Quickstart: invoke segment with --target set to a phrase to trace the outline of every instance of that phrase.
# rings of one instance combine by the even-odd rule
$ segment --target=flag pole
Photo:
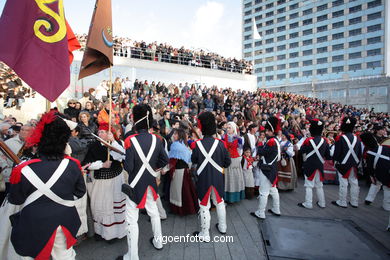
[[[49,112],[51,108],[51,103],[47,98],[46,100],[46,112]]]
[[[110,72],[109,95],[109,120],[108,125],[109,123],[109,130],[108,128],[109,133],[111,132],[112,122],[112,84],[113,86],[112,79],[112,66],[110,63]],[[108,153],[107,156],[107,160],[111,159],[110,158],[110,150],[111,149],[107,148]]]

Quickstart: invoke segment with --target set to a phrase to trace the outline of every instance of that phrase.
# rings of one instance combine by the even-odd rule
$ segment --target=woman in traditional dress
[[[232,161],[229,167],[225,171],[225,198],[224,198],[227,203],[232,203],[237,202],[245,198],[245,187],[244,180],[241,163],[242,141],[241,137],[237,135],[237,125],[233,122],[227,122],[227,133],[224,135],[223,140],[226,145]]]
[[[126,181],[123,172],[123,168],[121,162],[125,157],[114,151],[110,151],[110,159],[107,161],[107,148],[101,142],[97,141],[90,145],[84,163],[92,163],[87,169],[94,172],[89,174],[90,183],[87,180],[87,186],[93,220],[95,232],[98,236],[95,236],[98,240],[102,238],[108,241],[126,236],[125,210],[126,202],[124,193],[121,192],[122,184]],[[98,136],[105,141],[112,141],[111,145],[124,152],[125,151],[120,141],[115,141],[114,136],[108,129],[108,125],[103,123],[99,127]]]
[[[297,186],[297,173],[293,157],[295,154],[293,145],[290,140],[290,136],[288,132],[283,132],[281,136],[280,147],[281,147],[282,159],[278,163],[278,190],[294,190]]]
[[[197,194],[189,172],[189,167],[191,163],[191,151],[187,145],[187,136],[184,129],[179,128],[174,130],[173,138],[174,140],[170,148],[169,157],[170,161],[169,162],[170,170],[169,172],[171,180],[170,189],[170,205],[173,213],[182,216],[192,214],[196,214],[199,208]]]

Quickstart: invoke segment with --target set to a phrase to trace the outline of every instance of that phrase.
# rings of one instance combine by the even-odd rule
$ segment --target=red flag
[[[94,12],[91,21],[90,29],[88,35],[86,47],[82,61],[79,75],[79,79],[92,75],[102,70],[110,67],[113,63],[113,43],[111,3],[111,0],[96,0]]]
[[[81,46],[79,42],[73,32],[67,21],[66,20],[67,30],[68,50],[69,56],[69,64],[72,64],[73,58],[73,51],[74,51],[81,48]]]
[[[43,1],[19,0],[8,0],[5,5],[0,21],[0,34],[2,38],[0,42],[0,60],[4,62],[16,72],[28,85],[50,101],[55,101],[58,97],[70,84],[70,72],[68,46],[67,31],[67,27],[64,13],[63,0],[54,0],[50,3],[43,3]]]

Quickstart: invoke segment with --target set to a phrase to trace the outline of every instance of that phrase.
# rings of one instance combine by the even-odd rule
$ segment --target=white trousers
[[[365,199],[367,201],[372,202],[374,201],[377,194],[380,190],[382,186],[382,183],[378,181],[377,180],[376,184],[372,183],[370,187],[369,191]],[[390,211],[390,188],[386,187],[388,186],[383,186],[384,195],[383,202],[382,206],[385,210]]]
[[[58,227],[57,230],[53,247],[51,254],[53,260],[75,260],[76,253],[75,252],[72,246],[68,249],[67,250],[67,245],[66,238],[63,232],[61,227]],[[21,260],[31,260],[35,258],[29,257],[25,257],[21,256]]]
[[[350,188],[350,201],[351,205],[356,206],[358,206],[359,193],[359,189],[358,180],[356,176],[357,174],[354,169],[352,169],[348,178],[348,179],[344,178],[338,171],[339,181],[339,199],[336,203],[341,206],[343,207],[347,207],[347,203],[348,183],[351,187]]]
[[[128,252],[124,256],[124,260],[139,260],[138,251],[138,245],[139,229],[138,224],[139,210],[137,207],[137,205],[126,196],[126,212],[127,232],[127,236]],[[149,189],[148,187],[145,208],[147,212],[151,219],[151,223],[154,236],[153,242],[155,247],[159,248],[163,247],[161,238],[162,238],[161,224],[160,217],[156,201],[154,199],[153,194],[150,187]]]
[[[306,208],[310,208],[311,209],[313,207],[312,202],[313,197],[312,190],[315,186],[317,195],[319,205],[322,207],[325,207],[325,198],[323,188],[323,184],[321,180],[320,179],[320,173],[321,172],[317,171],[312,181],[310,181],[305,175],[305,184],[304,184],[306,192],[305,197],[305,201],[303,204]]]
[[[258,209],[255,213],[258,217],[263,218],[265,218],[265,211],[267,204],[268,200],[268,196],[270,195],[272,196],[273,204],[272,211],[277,214],[280,214],[280,202],[278,190],[276,187],[272,187],[272,184],[264,174],[263,174],[261,170],[260,171],[260,177],[259,198],[259,204]]]
[[[199,236],[205,238],[203,239],[208,241],[210,239],[210,235],[209,234],[211,217],[210,214],[210,206],[211,208],[210,198],[210,196],[213,202],[213,203],[216,207],[217,214],[218,220],[218,227],[221,232],[226,232],[227,228],[226,219],[226,213],[225,204],[223,198],[220,198],[223,200],[219,203],[217,202],[216,195],[214,189],[212,186],[210,195],[208,199],[207,204],[206,206],[200,204],[201,202],[199,199],[199,216],[201,231],[200,230]]]

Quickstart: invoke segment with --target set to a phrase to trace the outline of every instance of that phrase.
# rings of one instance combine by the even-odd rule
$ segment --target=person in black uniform
[[[281,158],[281,150],[279,142],[275,137],[275,135],[280,129],[280,123],[278,118],[274,117],[270,117],[266,123],[265,128],[265,133],[268,139],[266,143],[262,146],[259,146],[257,153],[260,158],[258,165],[260,169],[260,173],[259,204],[257,211],[251,213],[251,215],[259,219],[264,220],[265,218],[265,210],[267,205],[268,197],[271,194],[273,201],[273,205],[272,209],[269,209],[269,212],[276,216],[280,216],[280,206],[279,195],[278,190],[276,186],[277,182],[277,163]]]
[[[206,242],[210,242],[210,237],[209,232],[211,219],[209,210],[211,205],[210,202],[210,196],[216,208],[219,223],[215,224],[217,229],[221,234],[225,234],[227,229],[226,220],[226,213],[225,204],[223,199],[224,195],[224,181],[223,168],[229,167],[231,163],[231,159],[223,141],[220,140],[213,137],[216,133],[216,123],[214,115],[210,112],[204,112],[198,116],[198,128],[201,129],[203,135],[203,139],[199,139],[191,144],[192,151],[191,160],[193,164],[197,166],[198,181],[196,186],[199,200],[199,214],[201,231],[193,233]]]
[[[351,197],[350,205],[354,208],[358,207],[359,188],[357,175],[358,173],[357,169],[362,157],[362,147],[361,142],[356,135],[352,133],[356,123],[356,119],[353,117],[344,117],[340,128],[343,133],[342,135],[336,137],[335,142],[333,158],[335,162],[335,167],[338,173],[339,179],[339,200],[335,201],[332,201],[332,204],[343,208],[347,208],[347,199],[348,183],[351,187],[350,193]]]
[[[323,188],[324,170],[324,166],[325,160],[330,160],[330,152],[328,143],[325,138],[321,137],[324,125],[322,121],[314,118],[311,122],[309,132],[310,130],[311,137],[306,139],[300,149],[304,159],[303,166],[303,173],[305,177],[305,183],[304,185],[306,189],[305,202],[303,203],[299,203],[298,206],[310,209],[312,208],[312,199],[313,197],[312,190],[315,186],[318,200],[317,205],[321,208],[325,208],[325,198]]]
[[[117,259],[138,259],[138,237],[139,233],[138,222],[139,209],[145,208],[151,219],[152,228],[154,236],[149,240],[156,249],[162,249],[162,239],[161,222],[156,200],[158,199],[156,178],[159,170],[168,164],[168,157],[164,148],[162,140],[160,136],[148,133],[152,127],[153,117],[151,109],[147,104],[141,105],[136,105],[133,109],[134,128],[137,133],[128,137],[125,139],[126,156],[124,166],[129,175],[129,185],[125,184],[122,190],[129,196],[126,196],[126,208],[127,234],[128,252],[123,256],[118,257]]]
[[[366,165],[368,172],[377,183],[381,183],[383,185],[384,197],[383,206],[385,210],[390,211],[390,147],[388,146],[378,144],[376,139],[372,133],[366,132],[368,133],[363,133],[360,137],[367,150],[365,159]],[[390,215],[387,230],[390,231]]]
[[[66,144],[70,136],[70,130],[64,120],[60,118],[54,110],[43,115],[31,137],[26,141],[29,147],[37,145],[38,158],[21,163],[13,169],[10,180],[11,185],[9,197],[9,202],[18,205],[23,205],[20,212],[10,217],[12,225],[11,241],[17,253],[25,259],[49,259],[50,255],[55,259],[75,259],[75,252],[72,247],[76,242],[76,235],[81,223],[75,205],[74,196],[80,198],[85,194],[86,189],[79,161],[64,154]]]

